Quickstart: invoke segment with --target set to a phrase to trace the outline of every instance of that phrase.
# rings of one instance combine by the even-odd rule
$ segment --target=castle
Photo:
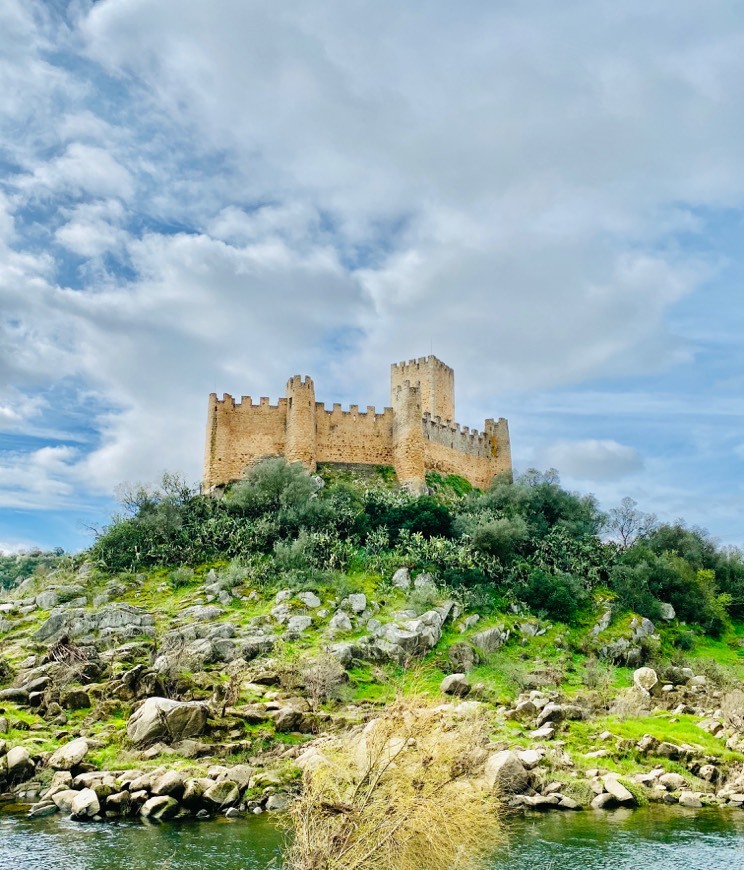
[[[426,471],[460,475],[478,488],[487,488],[496,474],[511,473],[510,443],[507,419],[487,419],[482,433],[454,423],[454,370],[432,355],[391,366],[391,406],[379,413],[371,405],[363,412],[354,404],[345,412],[338,403],[330,410],[315,400],[314,384],[310,377],[293,376],[287,383],[286,396],[273,406],[266,397],[254,405],[247,395],[237,402],[227,393],[220,400],[214,392],[209,399],[203,490],[208,491],[242,477],[246,467],[264,457],[283,456],[290,462],[300,462],[313,472],[319,463],[393,466],[400,482],[416,492],[424,489]]]

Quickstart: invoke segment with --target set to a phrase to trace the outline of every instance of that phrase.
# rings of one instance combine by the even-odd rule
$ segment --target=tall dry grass
[[[448,870],[469,870],[480,866],[502,841],[498,801],[480,777],[487,754],[488,735],[485,721],[472,706],[463,705],[459,713],[406,701],[394,704],[365,727],[344,737],[305,768],[302,795],[292,806],[290,815],[295,835],[286,860],[290,870]]]

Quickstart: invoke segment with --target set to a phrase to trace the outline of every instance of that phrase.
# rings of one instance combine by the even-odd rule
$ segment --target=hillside
[[[499,481],[487,492],[474,492],[463,479],[429,475],[430,496],[415,497],[398,490],[392,470],[322,469],[316,478],[279,460],[262,463],[221,499],[198,496],[171,476],[157,490],[135,490],[125,497],[124,511],[85,554],[39,557],[34,573],[23,578],[7,559],[0,611],[0,790],[8,803],[31,806],[36,815],[70,811],[77,817],[246,814],[284,808],[319,757],[401,703],[467,723],[475,715],[486,730],[480,772],[510,806],[568,809],[659,801],[738,806],[744,805],[744,563],[739,552],[721,550],[700,530],[657,524],[628,505],[607,519],[592,499],[563,491],[554,475],[528,474],[514,483]]]

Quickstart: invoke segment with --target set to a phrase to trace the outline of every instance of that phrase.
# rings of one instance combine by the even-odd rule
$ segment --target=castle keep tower
[[[454,370],[432,355],[427,357],[391,365],[391,397],[396,389],[407,382],[412,386],[418,386],[420,390],[422,413],[428,413],[433,417],[439,417],[444,421],[455,421],[454,388]]]
[[[504,418],[486,420],[483,433],[455,423],[454,371],[433,355],[391,365],[391,406],[378,413],[372,405],[362,412],[356,404],[345,412],[338,403],[329,410],[315,400],[314,384],[310,377],[293,376],[287,383],[286,396],[273,405],[263,396],[257,405],[246,395],[238,402],[226,393],[221,400],[213,393],[209,399],[204,471],[205,492],[240,478],[248,466],[268,456],[284,456],[290,462],[300,462],[313,472],[319,463],[351,465],[393,465],[401,483],[415,490],[424,490],[426,471],[460,475],[479,488],[488,488],[495,475],[512,472],[508,424]]]

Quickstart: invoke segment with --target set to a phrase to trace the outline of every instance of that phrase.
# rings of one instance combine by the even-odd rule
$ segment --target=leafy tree
[[[557,526],[574,535],[597,535],[605,520],[593,496],[581,496],[563,489],[560,485],[557,473],[553,470],[543,473],[530,469],[512,484],[499,477],[489,491],[473,498],[469,505],[469,510],[489,509],[505,517],[521,517],[527,525],[530,537],[536,540],[545,537],[551,529]]]

